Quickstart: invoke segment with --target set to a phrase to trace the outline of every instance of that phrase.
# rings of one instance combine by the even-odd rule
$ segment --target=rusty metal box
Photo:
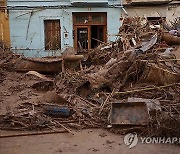
[[[112,103],[112,105],[110,115],[110,121],[112,125],[145,125],[147,124],[148,116],[148,112],[147,107],[145,102],[130,102],[126,103]]]

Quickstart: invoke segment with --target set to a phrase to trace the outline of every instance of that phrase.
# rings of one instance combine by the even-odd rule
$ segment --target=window
[[[106,17],[107,19],[106,15],[107,17],[106,13],[101,13],[97,12],[99,13],[74,13],[73,16],[73,20],[74,24],[79,24],[77,25],[82,24],[84,25],[85,23],[86,25],[99,24],[106,25]]]
[[[44,21],[45,33],[45,50],[60,50],[61,48],[61,33],[60,20],[46,20]]]
[[[165,18],[167,17],[147,17],[147,20],[151,23],[155,25],[159,25],[160,24],[167,19]],[[163,21],[162,22],[162,20],[163,20]]]

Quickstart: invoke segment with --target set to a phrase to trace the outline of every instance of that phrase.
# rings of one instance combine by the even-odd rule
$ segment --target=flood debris
[[[52,81],[40,81],[38,82],[33,84],[32,87],[32,88],[37,90],[38,91],[48,91],[53,90],[54,82]]]
[[[30,71],[25,74],[26,75],[31,75],[39,78],[43,80],[48,80],[46,81],[50,80],[52,80],[46,77],[46,76],[39,73],[35,71]]]
[[[133,18],[125,18],[121,28],[116,42],[106,43],[102,43],[96,48],[88,52],[88,56],[78,55],[65,55],[52,62],[51,58],[43,59],[37,61],[33,60],[21,59],[20,56],[9,54],[6,59],[2,58],[0,62],[1,69],[0,73],[4,76],[0,84],[4,84],[8,82],[17,85],[24,81],[28,85],[22,89],[17,89],[14,93],[21,96],[21,101],[17,101],[17,105],[5,113],[0,115],[0,128],[6,130],[46,130],[56,130],[63,128],[72,134],[72,129],[97,128],[104,128],[117,133],[122,133],[131,132],[137,130],[150,135],[159,135],[180,136],[179,128],[180,124],[180,80],[179,37],[172,35],[167,31],[161,25],[155,28],[142,18],[138,17]],[[18,68],[14,61],[22,63],[32,69],[25,69],[28,73],[23,73],[18,77],[22,80],[19,83],[9,76],[5,68],[11,67]],[[3,102],[9,93],[2,92]],[[116,128],[117,125],[124,125],[124,128]],[[73,61],[73,65],[68,65],[67,61]],[[48,64],[48,68],[44,65],[42,61]],[[45,72],[50,72],[45,75],[39,74]],[[29,62],[33,64],[33,67],[29,67]],[[27,80],[24,76],[32,76]],[[55,69],[57,74],[51,74]],[[75,69],[77,65],[80,69]],[[49,65],[53,65],[50,69]]]
[[[156,85],[165,85],[173,83],[177,83],[180,82],[180,78],[179,74],[172,71],[169,71],[169,70],[158,67],[156,64],[148,64],[150,65],[146,66],[146,70],[143,73],[142,78],[141,76],[142,81],[144,80],[145,82],[154,83]]]
[[[165,33],[162,33],[162,40],[164,41],[169,45],[179,45],[180,43],[180,37],[179,37],[175,35],[175,36],[170,34],[166,32],[167,33],[163,32]]]
[[[77,70],[81,69],[81,60],[85,57],[82,55],[77,55],[73,54],[63,55],[59,57],[54,57],[32,58],[28,58],[21,55],[18,55],[13,53],[9,51],[4,51],[2,52],[3,56],[1,57],[0,67],[3,68],[10,70],[14,70],[18,72],[28,72],[28,71],[32,73],[31,71],[35,71],[41,73],[52,74],[56,74],[63,71],[63,73],[65,69],[68,69],[73,68]]]
[[[62,106],[63,107],[52,105],[48,105],[44,107],[44,112],[46,115],[58,117],[69,117],[71,114],[73,110],[69,109],[68,107]]]

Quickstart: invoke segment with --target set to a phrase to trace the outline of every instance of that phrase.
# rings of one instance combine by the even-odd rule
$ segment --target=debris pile
[[[117,41],[109,44],[105,43],[90,52],[88,58],[82,62],[83,66],[80,71],[73,69],[66,69],[56,76],[50,77],[43,77],[36,73],[28,73],[40,76],[41,80],[28,87],[34,90],[36,99],[28,98],[9,112],[0,116],[0,129],[15,130],[54,130],[60,127],[70,132],[70,128],[77,129],[101,127],[109,129],[118,133],[124,133],[134,131],[142,131],[147,134],[155,135],[180,136],[179,125],[180,127],[180,65],[178,56],[179,48],[178,43],[170,46],[169,42],[162,38],[165,32],[161,25],[160,29],[148,24],[144,18],[135,17],[137,18],[129,18],[125,19],[120,31]],[[45,87],[43,93],[36,87]],[[169,35],[173,38],[178,36]],[[180,40],[176,38],[178,42]],[[42,84],[36,84],[40,82]]]

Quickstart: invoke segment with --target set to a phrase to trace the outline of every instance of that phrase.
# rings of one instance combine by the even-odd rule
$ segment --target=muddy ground
[[[4,138],[0,138],[0,154],[36,154],[41,154],[72,153],[78,153],[82,154],[87,153],[112,153],[116,154],[121,153],[125,154],[132,153],[138,153],[142,154],[146,153],[161,154],[178,154],[180,151],[180,147],[175,145],[167,144],[139,144],[131,149],[126,146],[123,141],[124,136],[111,133],[106,130],[102,129],[86,129],[77,131],[73,130],[74,135],[67,133],[52,134],[47,135],[29,136],[20,137]],[[46,95],[46,92],[41,92],[31,89],[32,84],[39,80],[32,77],[27,76],[23,73],[18,73],[12,72],[2,71],[1,76],[2,81],[0,85],[0,110],[1,114],[9,112],[16,106],[21,103],[32,99],[36,100],[40,97]],[[18,131],[1,131],[0,135],[4,135],[22,133]]]
[[[133,153],[142,154],[178,154],[180,151],[180,147],[174,145],[168,144],[142,144],[138,143],[138,145],[130,149],[124,144],[122,135],[117,135],[101,129],[90,129],[76,132],[75,131],[75,135],[68,134],[66,133],[46,135],[35,136],[21,137],[8,138],[0,139],[0,154],[50,154],[63,153],[72,154],[70,153],[89,154],[93,153],[102,154],[120,154],[118,153],[127,154],[135,154]],[[0,132],[4,134],[9,134],[9,132]]]

